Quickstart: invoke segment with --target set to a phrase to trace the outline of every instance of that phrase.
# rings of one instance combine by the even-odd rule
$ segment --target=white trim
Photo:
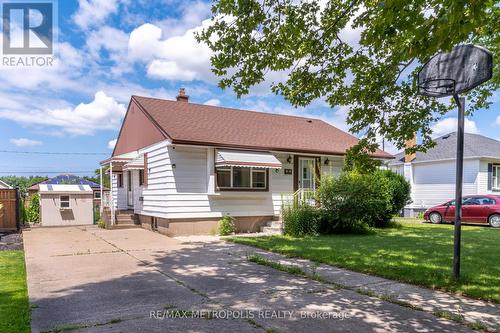
[[[71,196],[69,195],[60,195],[59,198],[59,208],[62,210],[66,210],[64,209],[70,210],[71,208]],[[68,198],[67,202],[66,200],[64,200],[65,204],[66,202],[68,203],[68,207],[63,207],[62,205],[63,201],[62,199],[63,197],[67,197]]]

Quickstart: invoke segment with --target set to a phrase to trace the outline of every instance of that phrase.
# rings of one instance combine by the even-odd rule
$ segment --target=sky
[[[180,87],[184,87],[192,102],[260,111],[320,118],[343,130],[348,130],[345,120],[348,108],[343,106],[332,108],[322,101],[316,101],[306,108],[295,109],[280,97],[271,93],[268,81],[252,89],[249,95],[239,99],[229,90],[223,91],[217,87],[217,79],[210,71],[210,50],[194,40],[193,33],[207,25],[210,14],[210,2],[189,0],[59,0],[57,8],[57,42],[55,46],[56,59],[52,67],[0,67],[0,176],[11,174],[24,175],[55,175],[59,173],[92,174],[102,160],[110,156],[131,95],[149,96],[174,100]],[[466,131],[485,135],[500,140],[500,99],[497,92],[489,110],[480,110],[466,120]],[[450,113],[445,119],[433,125],[434,137],[454,131],[456,127],[456,114]],[[345,29],[344,38],[355,42],[360,30]],[[65,152],[92,153],[87,155],[38,154],[37,152]],[[387,150],[392,153],[398,151],[390,144],[386,144]],[[12,151],[33,153],[12,153]]]

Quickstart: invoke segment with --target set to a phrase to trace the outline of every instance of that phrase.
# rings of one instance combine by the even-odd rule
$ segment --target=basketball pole
[[[453,97],[458,106],[458,118],[457,141],[456,170],[456,184],[455,207],[454,241],[453,271],[453,275],[454,279],[459,279],[460,275],[460,261],[461,239],[461,230],[462,208],[462,192],[463,170],[464,140],[464,124],[465,102],[465,97],[460,97],[454,93]]]

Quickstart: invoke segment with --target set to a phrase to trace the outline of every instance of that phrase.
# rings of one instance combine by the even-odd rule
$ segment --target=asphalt
[[[43,332],[70,330],[76,332],[327,332],[472,332],[467,327],[432,315],[345,289],[299,277],[247,261],[246,255],[250,254],[247,247],[216,241],[185,241],[171,238],[142,229],[106,230],[90,227],[66,227],[62,228],[38,228],[25,232],[24,237],[30,302],[32,306],[32,332]]]

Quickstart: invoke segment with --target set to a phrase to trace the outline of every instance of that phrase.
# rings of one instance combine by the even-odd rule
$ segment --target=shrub
[[[27,222],[34,223],[39,223],[40,221],[40,198],[39,194],[34,194],[31,198],[28,208],[26,210],[26,218]]]
[[[222,236],[230,235],[231,234],[235,232],[235,228],[234,219],[233,217],[226,215],[228,216],[225,216],[219,221],[218,226],[218,234]]]
[[[106,228],[105,222],[103,220],[99,220],[97,223],[98,227],[104,229]]]
[[[321,233],[344,232],[356,232],[365,231],[370,227],[389,227],[392,217],[404,207],[410,201],[410,186],[403,177],[387,170],[379,170],[372,173],[344,172],[338,177],[325,177],[322,181],[318,191],[318,195],[321,203],[322,221]]]
[[[388,181],[389,189],[389,193],[391,197],[391,207],[392,207],[390,212],[391,216],[398,214],[407,204],[411,203],[411,186],[402,175],[395,173],[390,170],[380,170],[376,173],[381,177],[385,177]]]
[[[295,203],[290,206],[283,206],[282,213],[283,225],[285,234],[290,236],[297,237],[312,235],[318,235],[320,230],[320,214],[318,209],[306,203]]]

